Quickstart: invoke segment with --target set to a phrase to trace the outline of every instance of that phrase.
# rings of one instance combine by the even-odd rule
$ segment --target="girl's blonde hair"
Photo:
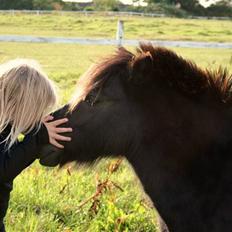
[[[10,133],[6,139],[7,143],[7,148],[9,148],[16,142],[18,137],[21,133],[26,134],[30,132],[35,128],[39,128],[43,117],[48,114],[57,101],[55,87],[42,70],[37,62],[33,60],[21,59],[16,59],[0,65],[0,135],[5,130],[8,125],[10,125],[11,129]]]

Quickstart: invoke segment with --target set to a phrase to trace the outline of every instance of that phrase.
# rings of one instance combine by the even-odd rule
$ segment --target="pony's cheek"
[[[70,117],[70,123],[74,128],[73,129],[77,128],[82,127],[92,121],[93,119],[96,115],[93,109],[89,109],[88,107],[82,107],[78,109],[76,113],[75,111],[75,115],[72,115],[71,119]]]

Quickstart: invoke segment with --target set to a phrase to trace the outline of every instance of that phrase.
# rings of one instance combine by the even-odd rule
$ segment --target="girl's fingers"
[[[59,119],[52,122],[52,123],[54,126],[58,126],[67,122],[68,122],[68,119],[66,118],[62,118],[64,119]]]
[[[45,123],[54,119],[55,118],[51,115],[47,115],[49,116],[44,117],[42,121],[44,122],[42,123]]]
[[[46,126],[48,131],[50,144],[51,144],[57,147],[58,148],[63,149],[64,147],[63,145],[58,142],[59,141],[71,141],[71,138],[69,137],[63,136],[58,133],[71,132],[72,132],[72,128],[67,128],[61,127],[59,128],[58,126],[67,122],[68,122],[68,119],[66,118],[60,119],[50,122],[49,121],[54,119],[54,117],[50,115],[46,117],[45,117],[43,121],[45,125]]]
[[[59,127],[54,130],[56,131],[54,132],[59,133],[72,132],[72,128],[59,128]]]
[[[66,141],[71,141],[71,138],[70,137],[62,136],[58,134],[55,134],[54,137],[55,140]]]

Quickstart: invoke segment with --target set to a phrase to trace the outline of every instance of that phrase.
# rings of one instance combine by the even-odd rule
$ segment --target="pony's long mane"
[[[232,75],[229,76],[227,69],[224,69],[220,67],[217,70],[213,71],[206,69],[204,70],[200,68],[194,63],[179,56],[171,50],[161,47],[155,47],[150,44],[140,44],[140,46],[137,50],[137,54],[142,54],[148,52],[150,53],[153,59],[153,67],[155,75],[154,74],[153,82],[156,82],[156,79],[160,79],[160,81],[164,84],[168,85],[176,89],[185,95],[190,96],[194,99],[198,99],[206,95],[216,101],[223,103],[232,103]]]
[[[151,79],[147,88],[157,84],[157,82],[161,83],[169,88],[173,88],[185,95],[194,99],[198,99],[205,95],[221,103],[228,104],[232,103],[232,75],[229,76],[227,70],[220,67],[215,71],[211,71],[207,69],[204,70],[200,68],[194,63],[179,56],[174,52],[166,48],[153,46],[151,43],[141,43],[137,49],[136,54],[134,54],[122,47],[118,49],[115,53],[98,63],[92,66],[80,79],[77,90],[78,94],[71,103],[71,109],[74,109],[78,102],[87,95],[90,90],[102,85],[112,76],[123,75],[127,78],[134,79],[130,77],[131,69],[131,64],[136,58],[149,53],[152,59],[152,64]]]
[[[112,55],[91,66],[80,78],[77,84],[77,88],[75,94],[71,100],[70,105],[70,111],[72,111],[80,101],[84,99],[89,92],[93,89],[103,85],[110,77],[117,75],[122,72],[129,74],[128,69],[128,65],[134,56],[132,53],[125,49],[126,48],[121,47]]]

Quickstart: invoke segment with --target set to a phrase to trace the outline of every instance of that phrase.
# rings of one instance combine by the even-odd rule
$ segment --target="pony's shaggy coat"
[[[74,130],[71,142],[67,144],[58,161],[61,165],[70,161],[87,162],[92,162],[103,156],[111,156],[124,155],[132,165],[143,185],[145,192],[149,195],[158,211],[163,218],[171,232],[230,232],[232,227],[232,115],[231,78],[223,68],[213,72],[199,68],[193,63],[180,57],[170,50],[159,47],[154,47],[150,44],[141,44],[135,55],[121,47],[116,53],[92,67],[81,79],[79,84],[78,97],[68,105],[54,113],[55,118],[63,117],[68,111],[70,125]]]

